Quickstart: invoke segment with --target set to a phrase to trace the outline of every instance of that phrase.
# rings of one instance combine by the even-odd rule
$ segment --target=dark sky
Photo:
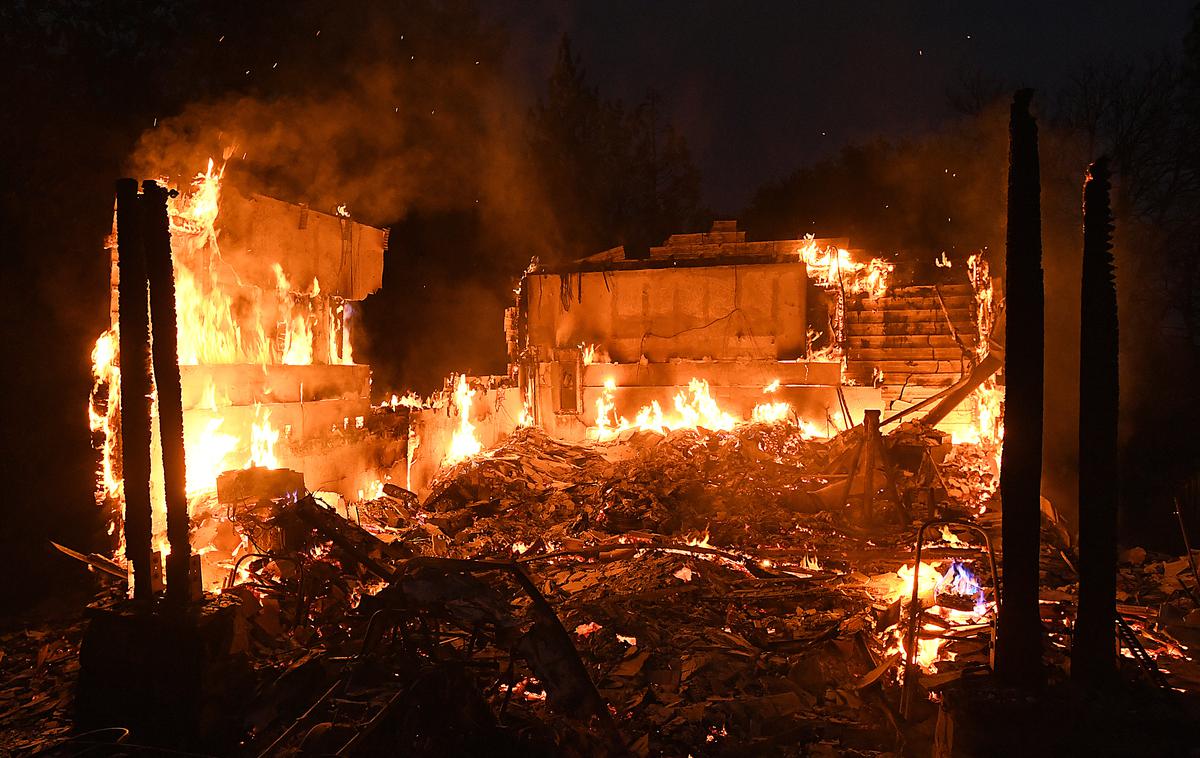
[[[685,135],[704,178],[705,202],[720,214],[742,209],[758,185],[835,150],[848,142],[883,134],[893,138],[920,131],[952,115],[945,95],[965,71],[980,70],[1018,85],[1048,88],[1064,81],[1081,62],[1105,59],[1132,60],[1179,48],[1194,0],[1071,0],[992,2],[795,2],[701,3],[682,0],[608,0],[567,4],[557,0],[523,3],[485,0],[484,7],[510,29],[509,65],[516,80],[539,92],[563,32],[568,33],[590,76],[606,95],[637,101],[652,87]]]

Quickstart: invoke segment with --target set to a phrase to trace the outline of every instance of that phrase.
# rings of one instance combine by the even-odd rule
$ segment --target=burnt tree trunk
[[[127,557],[134,567],[134,598],[147,602],[153,597],[152,570],[150,477],[151,465],[149,331],[146,270],[143,240],[142,203],[135,179],[121,179],[116,182],[117,208],[119,354],[121,375],[120,390],[123,494],[125,505],[124,525]]]
[[[1003,592],[997,632],[996,673],[1004,682],[1022,688],[1035,688],[1043,681],[1039,603],[1040,493],[1042,450],[1044,359],[1044,286],[1041,262],[1040,185],[1037,125],[1029,110],[1033,90],[1021,90],[1014,95],[1010,118],[1010,154],[1006,246],[1006,300],[1007,324],[1005,366],[1005,433],[1000,480],[1002,506]]]
[[[144,236],[153,335],[152,351],[163,465],[167,534],[171,550],[166,562],[168,600],[183,604],[190,599],[189,567],[191,559],[185,463],[183,416],[177,342],[177,321],[166,189],[151,180],[143,183]]]
[[[1071,653],[1071,674],[1076,680],[1093,686],[1114,680],[1116,672],[1115,638],[1118,493],[1119,481],[1117,463],[1119,391],[1118,314],[1111,245],[1112,219],[1109,196],[1110,182],[1107,158],[1100,158],[1090,168],[1084,191],[1084,233],[1081,294],[1079,461],[1079,602]]]

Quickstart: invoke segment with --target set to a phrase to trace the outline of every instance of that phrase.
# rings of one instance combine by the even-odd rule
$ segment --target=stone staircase
[[[882,298],[855,297],[846,301],[845,328],[846,378],[865,386],[876,384],[875,378],[881,371],[883,399],[889,409],[900,400],[896,408],[919,401],[956,382],[971,366],[977,341],[976,302],[973,288],[968,284],[940,284],[894,287]],[[953,423],[969,422],[969,417],[958,418],[967,411],[960,409],[946,421]]]

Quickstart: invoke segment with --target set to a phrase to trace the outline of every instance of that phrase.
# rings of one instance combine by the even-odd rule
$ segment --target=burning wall
[[[249,466],[293,469],[304,474],[307,486],[352,496],[404,455],[404,442],[370,434],[367,421],[370,410],[370,368],[354,363],[349,334],[356,303],[380,286],[387,232],[352,221],[343,207],[331,214],[257,195],[243,196],[225,184],[221,172],[212,165],[171,201],[169,210],[176,291],[188,492],[194,525],[212,508],[218,474]],[[112,328],[99,338],[93,357],[96,381],[90,409],[92,429],[103,439],[101,496],[115,506],[121,500],[118,388],[120,378],[115,301],[116,268],[114,247]],[[155,534],[164,531],[160,471],[154,472]],[[213,547],[199,537],[196,546],[201,553]]]
[[[717,222],[708,234],[674,235],[643,260],[627,260],[619,247],[562,269],[534,268],[525,276],[515,319],[521,329],[511,350],[539,424],[559,437],[579,439],[598,427],[601,434],[625,424],[663,428],[706,415],[709,426],[726,413],[730,423],[791,414],[824,436],[845,427],[845,418],[879,406],[879,392],[867,387],[841,389],[841,356],[816,347],[810,320],[810,281],[828,277],[838,264],[815,256],[811,260],[796,252],[806,248],[843,250],[843,240],[794,240],[748,242],[733,222]]]

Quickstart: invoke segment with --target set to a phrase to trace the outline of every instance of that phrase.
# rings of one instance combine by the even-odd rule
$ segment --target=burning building
[[[504,324],[510,365],[508,375],[458,381],[436,400],[437,409],[414,412],[409,487],[422,494],[442,464],[462,460],[461,451],[491,447],[518,426],[535,425],[563,441],[607,440],[627,429],[664,431],[680,428],[730,429],[740,423],[791,420],[812,437],[830,437],[855,425],[867,410],[877,410],[895,421],[948,395],[964,383],[989,350],[988,336],[992,325],[991,282],[983,256],[972,256],[968,271],[949,273],[949,260],[939,259],[940,284],[902,280],[894,262],[850,249],[847,238],[749,241],[734,221],[716,221],[709,233],[677,234],[635,259],[620,246],[564,265],[532,264],[525,273]],[[937,425],[958,441],[997,441],[1001,393],[989,375],[983,387],[976,381],[938,416]]]
[[[353,500],[376,488],[391,467],[404,462],[404,433],[393,434],[370,425],[370,367],[355,362],[349,333],[357,304],[381,285],[388,232],[353,221],[344,207],[326,212],[256,194],[244,195],[223,180],[222,171],[212,165],[168,202],[174,271],[188,495],[198,551],[214,560],[232,558],[236,549],[218,515],[218,489],[232,489],[221,475],[251,467],[292,470],[302,475],[304,486]],[[103,451],[100,494],[117,518],[122,494],[120,434],[116,234],[112,244],[112,328],[99,338],[93,356],[96,382],[91,401],[91,422]],[[162,548],[165,529],[160,466],[153,472],[154,531]],[[154,449],[160,447],[155,426]]]

